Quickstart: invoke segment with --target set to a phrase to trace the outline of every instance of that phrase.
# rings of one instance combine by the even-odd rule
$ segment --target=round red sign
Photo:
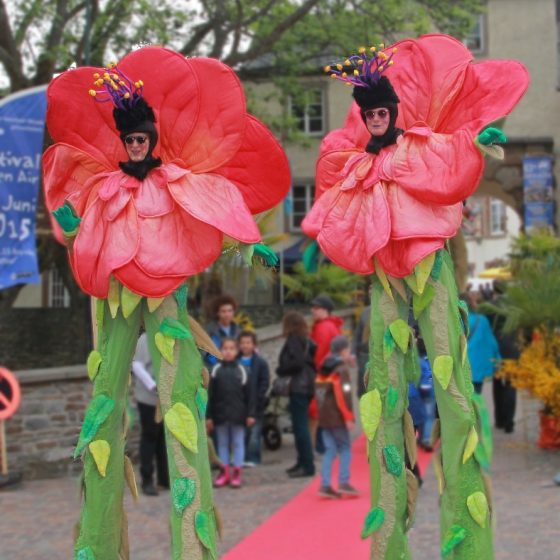
[[[19,407],[21,398],[21,393],[19,384],[15,376],[8,370],[6,368],[0,367],[0,421],[11,417]]]

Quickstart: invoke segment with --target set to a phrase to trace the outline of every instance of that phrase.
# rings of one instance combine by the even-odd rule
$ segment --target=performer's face
[[[391,118],[389,109],[385,107],[381,107],[373,109],[369,109],[364,112],[366,120],[366,125],[369,132],[374,136],[383,136],[387,131]]]
[[[141,132],[135,132],[128,135],[124,138],[125,146],[130,160],[134,162],[139,162],[144,160],[148,153],[150,145],[150,140],[148,134]]]

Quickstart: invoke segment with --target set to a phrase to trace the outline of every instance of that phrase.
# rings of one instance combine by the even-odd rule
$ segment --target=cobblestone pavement
[[[495,433],[495,460],[493,469],[496,521],[496,560],[532,560],[558,557],[560,506],[560,488],[553,485],[550,479],[560,468],[560,453],[539,451],[532,442],[536,439],[535,406],[530,402],[523,402],[519,412],[516,432],[510,435]],[[79,512],[77,480],[73,478],[26,482],[20,489],[0,492],[0,560],[70,560],[72,556],[72,529]],[[289,480],[283,470],[291,465],[294,454],[293,443],[290,436],[280,451],[266,453],[263,466],[245,471],[245,487],[240,490],[223,489],[216,492],[216,499],[224,520],[224,538],[221,545],[221,552],[227,551],[306,485],[306,480]],[[141,497],[136,506],[128,496],[125,502],[129,517],[132,560],[165,560],[169,558],[167,518],[169,507],[169,493],[163,493],[157,498]],[[417,523],[410,536],[414,560],[438,560],[438,500],[435,480],[430,468],[425,478],[417,511]],[[340,560],[323,556],[319,560]],[[249,558],[246,560],[266,560],[266,558]]]

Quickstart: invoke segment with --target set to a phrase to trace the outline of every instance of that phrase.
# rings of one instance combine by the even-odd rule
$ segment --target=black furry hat
[[[354,86],[353,91],[353,97],[362,110],[382,106],[397,105],[400,101],[389,79],[385,76],[381,76],[376,83],[371,83],[368,87],[358,86]]]
[[[156,119],[153,110],[148,104],[143,97],[136,96],[130,103],[126,103],[123,108],[115,107],[113,111],[113,117],[117,128],[120,133],[121,139],[133,132],[144,132],[148,133],[152,136],[156,131],[155,125]]]

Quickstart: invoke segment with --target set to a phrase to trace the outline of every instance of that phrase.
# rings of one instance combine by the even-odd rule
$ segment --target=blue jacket
[[[469,314],[469,333],[467,349],[468,358],[471,366],[473,382],[483,382],[486,377],[491,377],[496,369],[498,363],[501,359],[497,341],[494,335],[488,319],[484,315],[470,311]]]

